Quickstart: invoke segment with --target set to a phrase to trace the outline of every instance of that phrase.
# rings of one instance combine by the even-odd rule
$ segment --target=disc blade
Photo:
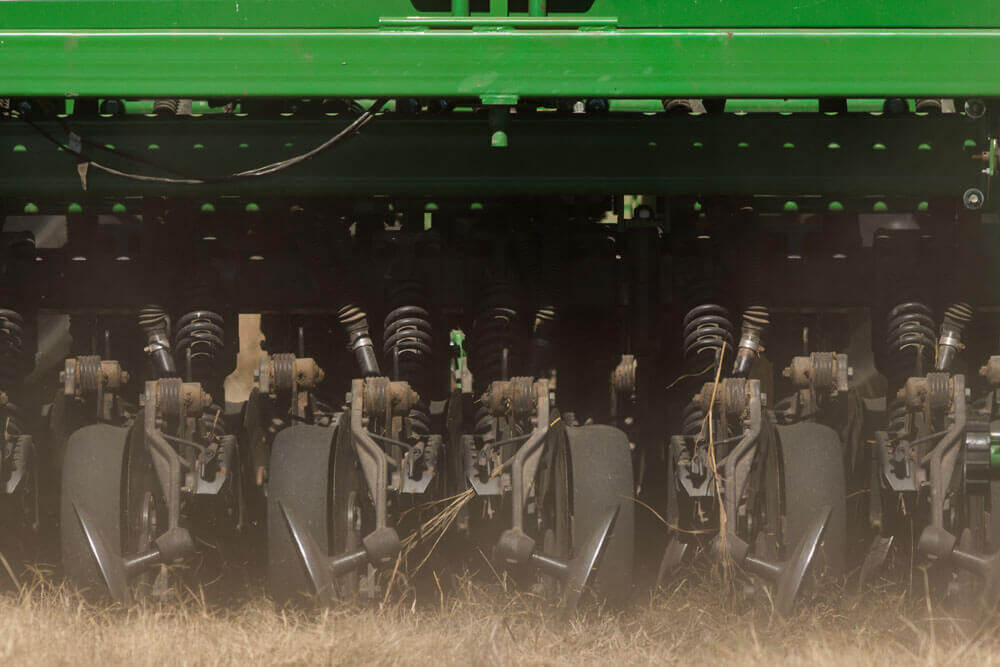
[[[781,565],[781,573],[778,577],[777,582],[776,608],[780,614],[787,615],[791,612],[805,575],[815,555],[820,539],[832,512],[832,506],[823,508],[802,536],[790,558]]]
[[[97,564],[102,577],[113,600],[124,605],[131,604],[131,599],[124,561],[117,551],[112,549],[109,544],[100,533],[87,513],[77,503],[73,503],[73,508],[92,554]]]
[[[584,590],[588,584],[593,574],[593,569],[601,553],[607,542],[611,530],[618,515],[619,507],[615,505],[605,516],[574,558],[570,561],[565,581],[566,591],[566,606],[570,609],[576,608]]]
[[[334,591],[334,581],[327,556],[309,533],[304,523],[292,508],[279,501],[279,506],[300,559],[314,587],[316,594],[321,598],[326,598],[332,595]]]

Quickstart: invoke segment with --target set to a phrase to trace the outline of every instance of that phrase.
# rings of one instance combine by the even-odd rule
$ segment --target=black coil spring
[[[337,318],[339,323],[348,331],[354,331],[359,327],[367,328],[367,313],[356,304],[350,303],[338,309]]]
[[[405,305],[394,309],[389,313],[384,322],[383,351],[385,361],[393,371],[396,380],[406,381],[417,387],[423,384],[430,366],[433,352],[433,332],[428,311],[419,306]]]
[[[224,318],[219,314],[210,310],[194,310],[183,315],[177,322],[177,329],[174,339],[174,350],[179,366],[184,369],[187,376],[187,362],[190,357],[190,380],[199,382],[214,379],[218,356],[224,345]]]
[[[749,306],[743,311],[742,318],[742,333],[753,333],[760,335],[770,324],[770,316],[769,309],[765,306]]]
[[[682,435],[694,437],[700,434],[705,416],[705,411],[692,400],[685,407],[682,413]]]
[[[518,375],[519,365],[516,329],[518,318],[517,301],[510,285],[506,283],[495,283],[487,292],[478,309],[473,323],[472,334],[469,340],[469,355],[470,369],[480,390],[485,390],[492,381],[506,379]],[[504,360],[506,350],[506,377],[504,377]]]
[[[896,387],[900,386],[908,377],[921,376],[931,370],[936,346],[935,325],[930,308],[921,302],[909,301],[897,305],[889,313],[888,317],[886,341],[890,360],[890,381]]]
[[[952,304],[945,310],[942,321],[942,328],[949,327],[953,330],[958,332],[962,332],[972,319],[974,314],[974,310],[971,305],[965,302],[957,302]]]
[[[725,348],[727,355],[731,355],[734,346],[733,327],[728,310],[716,304],[703,304],[690,309],[683,320],[684,357],[699,366],[718,360],[718,356]]]
[[[399,304],[385,317],[383,333],[383,353],[385,362],[391,370],[395,380],[406,381],[421,394],[421,400],[409,411],[408,418],[410,433],[418,437],[425,437],[430,431],[430,414],[425,398],[429,374],[432,367],[434,338],[429,311],[416,303],[424,303],[422,284],[414,281],[401,280],[395,283],[390,303]]]
[[[27,358],[24,348],[24,320],[22,315],[14,310],[6,309],[0,309],[0,390],[9,390],[23,379],[27,371]]]
[[[143,332],[147,334],[159,332],[169,336],[170,324],[170,320],[166,310],[157,305],[151,304],[143,307],[139,312],[138,319],[138,323]]]

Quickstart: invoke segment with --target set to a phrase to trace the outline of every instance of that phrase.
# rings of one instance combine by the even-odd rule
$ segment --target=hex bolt
[[[985,201],[985,197],[982,191],[977,188],[969,188],[963,195],[963,203],[966,209],[971,210],[976,210],[981,209]]]
[[[964,110],[967,117],[971,119],[980,119],[986,114],[987,108],[985,102],[981,99],[968,99],[964,105]]]

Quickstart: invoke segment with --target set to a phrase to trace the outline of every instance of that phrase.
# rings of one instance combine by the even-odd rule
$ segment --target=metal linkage
[[[853,370],[849,365],[847,355],[830,352],[815,352],[808,356],[795,356],[782,373],[797,388],[797,392],[788,399],[780,402],[775,407],[775,411],[785,423],[813,418],[817,415],[833,401],[848,391],[849,382],[853,375]]]
[[[114,400],[119,391],[130,379],[129,373],[123,369],[118,361],[110,360],[102,360],[97,354],[66,359],[64,369],[60,374],[60,381],[63,385],[63,396],[82,402],[92,402],[98,421],[110,422],[114,416]]]
[[[325,378],[324,372],[313,358],[300,358],[291,353],[262,354],[254,376],[261,393],[276,401],[287,402],[289,415],[293,415],[302,420],[306,420],[310,394]]]
[[[350,425],[353,443],[375,505],[375,520],[376,530],[388,526],[388,507],[387,492],[390,486],[401,491],[402,479],[390,479],[389,467],[402,468],[403,464],[398,458],[390,456],[376,441],[401,447],[407,457],[413,456],[412,447],[400,440],[401,418],[407,415],[421,397],[405,382],[393,382],[383,376],[353,380],[350,398]]]

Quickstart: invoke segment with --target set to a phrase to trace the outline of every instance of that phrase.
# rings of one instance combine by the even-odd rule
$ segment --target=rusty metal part
[[[964,376],[957,375],[950,378],[948,383],[951,396],[950,405],[949,426],[945,434],[931,452],[924,457],[922,463],[929,464],[929,476],[931,496],[931,524],[940,528],[944,526],[945,510],[945,497],[951,485],[953,473],[962,449],[960,445],[964,440],[962,436],[966,427],[966,408]],[[939,396],[943,390],[935,385],[930,391]],[[946,374],[929,374],[928,379],[932,376]],[[936,379],[932,382],[937,385],[940,381]]]
[[[391,381],[385,377],[370,377],[363,381],[361,398],[364,406],[364,416],[390,418],[394,416],[406,416],[419,401],[419,394],[405,381]]]
[[[535,412],[537,401],[548,396],[538,394],[540,383],[535,383],[532,377],[516,377],[506,381],[494,381],[480,399],[482,404],[494,417],[507,417],[522,418]],[[546,395],[548,388],[548,383],[544,383]]]
[[[325,378],[324,372],[312,357],[299,358],[289,352],[271,355],[262,355],[256,377],[261,392],[267,395],[274,396],[285,393],[294,393],[300,390],[315,389]]]
[[[759,380],[743,380],[744,384],[745,409],[739,412],[746,412],[746,423],[743,436],[728,455],[720,462],[723,478],[723,502],[728,519],[727,530],[735,537],[739,504],[743,497],[755,456],[763,424],[763,414],[762,399]]]
[[[375,529],[387,526],[387,494],[389,457],[382,448],[377,445],[365,425],[365,415],[368,411],[366,404],[366,396],[373,391],[377,400],[385,401],[389,383],[387,378],[373,378],[363,379],[359,378],[352,381],[350,412],[350,424],[353,444],[375,505]]]
[[[847,355],[828,352],[816,352],[807,356],[798,356],[793,358],[789,366],[783,370],[783,376],[791,380],[796,387],[812,389],[818,393],[835,396],[840,392],[847,390],[851,373],[848,363]]]
[[[985,377],[991,386],[995,387],[1000,386],[1000,356],[991,356],[986,365],[981,367],[979,373],[981,376]]]
[[[693,401],[701,409],[707,411],[710,405],[720,414],[732,417],[739,417],[746,411],[752,394],[751,383],[756,382],[743,378],[727,378],[720,381],[717,390],[714,382],[705,383],[699,393],[695,395]]]
[[[110,360],[102,360],[99,356],[90,355],[66,359],[64,370],[60,374],[60,381],[63,385],[65,396],[81,398],[88,394],[95,394],[99,395],[106,391],[115,392],[129,381],[129,375],[121,366],[118,361]]]
[[[947,373],[930,373],[924,377],[914,377],[908,378],[904,386],[898,394],[910,411],[933,410],[941,410],[947,408],[955,397],[955,381],[959,376],[952,376]]]
[[[534,410],[533,429],[528,440],[517,450],[512,463],[512,494],[513,498],[512,517],[512,526],[516,531],[524,528],[524,510],[531,489],[525,484],[525,480],[534,480],[543,450],[542,446],[550,428],[550,415],[548,395],[548,381],[539,379],[533,386],[531,393],[534,398]],[[530,382],[530,378],[516,378],[510,382],[519,384],[518,392],[523,397],[526,391],[524,384],[525,379]]]
[[[200,383],[194,382],[184,382],[179,378],[166,378],[158,380],[146,382],[145,405],[147,409],[153,408],[157,417],[166,418],[193,417],[200,415],[212,404],[212,396],[204,391]]]

